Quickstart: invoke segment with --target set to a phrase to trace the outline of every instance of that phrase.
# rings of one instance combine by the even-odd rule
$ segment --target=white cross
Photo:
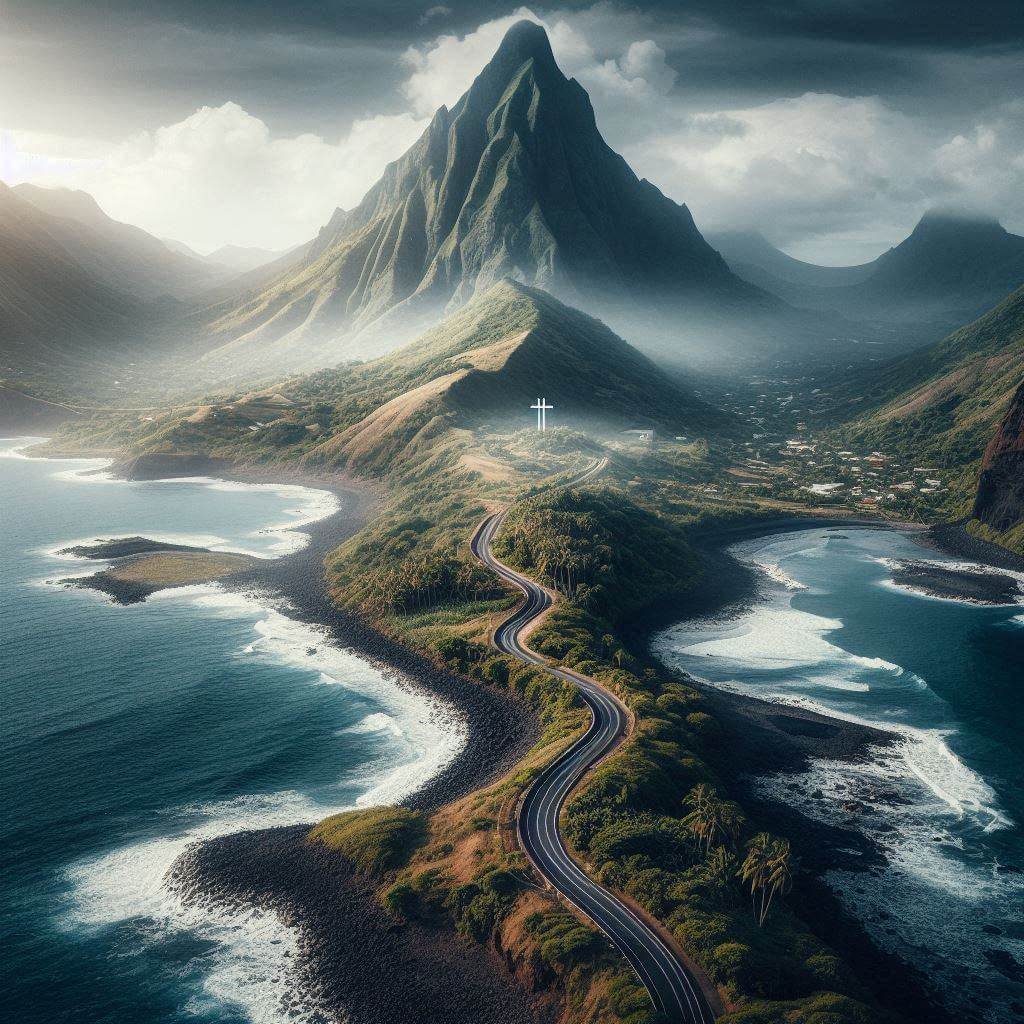
[[[529,408],[537,410],[537,419],[538,430],[542,431],[546,431],[546,411],[553,409],[553,406],[546,403],[546,398],[542,399],[540,398]]]

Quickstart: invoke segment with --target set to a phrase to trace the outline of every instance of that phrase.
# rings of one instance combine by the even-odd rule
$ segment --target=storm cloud
[[[966,205],[994,212],[1013,230],[1024,232],[1024,4],[891,3],[843,0],[765,5],[734,2],[562,4],[549,8],[480,3],[345,2],[300,5],[182,0],[80,4],[17,0],[4,6],[5,29],[0,45],[0,178],[85,187],[113,215],[206,250],[227,242],[280,248],[311,236],[337,206],[352,206],[389,161],[409,145],[438,104],[453,102],[489,57],[506,27],[522,15],[546,24],[560,65],[590,91],[604,136],[641,174],[690,207],[700,227],[754,226],[795,254],[832,263],[867,259],[900,239],[929,205]]]

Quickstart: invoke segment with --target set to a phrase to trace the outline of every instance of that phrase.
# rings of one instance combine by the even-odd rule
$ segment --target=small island
[[[68,547],[57,553],[84,558],[114,561],[109,568],[85,577],[73,577],[60,580],[61,584],[97,590],[110,596],[115,603],[125,605],[143,602],[152,594],[163,589],[213,582],[252,568],[257,561],[253,556],[236,553],[211,551],[205,548],[173,544],[136,536],[127,538],[104,539],[90,544]]]

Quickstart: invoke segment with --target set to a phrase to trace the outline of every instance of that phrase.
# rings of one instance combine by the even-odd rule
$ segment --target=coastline
[[[323,1021],[322,1010],[351,1024],[389,1019],[467,1024],[485,1007],[495,1024],[550,1024],[554,1019],[552,997],[530,993],[512,977],[495,952],[421,925],[404,934],[381,906],[372,885],[346,871],[340,859],[303,841],[309,825],[241,831],[194,843],[171,867],[167,877],[170,889],[191,909],[270,911],[297,934],[299,1001],[283,1008],[284,1015]],[[110,462],[80,473],[109,473],[119,479],[150,482],[198,476],[245,484],[290,485],[331,491],[339,506],[324,518],[286,526],[309,537],[302,548],[276,557],[255,559],[252,568],[215,582],[224,592],[250,596],[323,633],[328,643],[352,651],[432,706],[456,712],[466,740],[454,758],[398,803],[426,812],[480,787],[509,770],[532,745],[540,727],[530,711],[507,695],[450,673],[384,635],[356,615],[338,608],[328,596],[324,556],[363,527],[383,496],[377,487],[339,474],[323,474],[275,464],[239,465],[196,459],[125,473],[125,464],[102,456],[62,453],[53,457],[40,453],[21,457]],[[450,1007],[450,1017],[438,1016],[437,1006]],[[426,983],[432,977],[439,982],[435,990]]]
[[[897,733],[791,705],[735,693],[665,665],[651,649],[651,640],[662,627],[688,619],[718,616],[726,620],[740,616],[757,603],[767,582],[754,567],[735,558],[727,549],[738,542],[807,529],[889,529],[891,525],[882,521],[792,520],[763,521],[691,535],[690,542],[704,562],[714,586],[705,596],[685,598],[667,614],[658,614],[653,625],[636,626],[635,638],[665,671],[685,676],[704,696],[722,727],[728,756],[714,765],[745,808],[768,829],[780,831],[790,839],[803,867],[796,882],[803,921],[848,962],[881,1003],[911,1019],[943,1024],[958,1019],[931,989],[925,972],[899,955],[885,950],[870,937],[864,920],[845,907],[824,876],[833,869],[852,873],[853,883],[858,872],[879,873],[888,862],[885,850],[858,824],[857,811],[853,806],[847,824],[837,825],[810,817],[785,798],[786,791],[797,790],[813,800],[822,794],[806,792],[797,780],[811,761],[871,763],[901,738]],[[998,569],[1017,569],[1022,560],[983,542],[978,543],[961,528],[930,528],[899,525],[920,546]],[[757,784],[768,778],[778,780],[770,795]],[[968,595],[952,597],[970,603]]]
[[[257,907],[273,911],[298,930],[304,989],[314,1004],[355,1024],[398,1017],[411,1022],[546,1021],[554,1018],[553,998],[533,997],[513,979],[497,953],[454,938],[449,932],[420,925],[401,929],[381,910],[372,886],[342,869],[337,860],[303,843],[304,826],[234,833],[193,845],[175,864],[169,877],[177,894],[195,906]],[[360,482],[272,465],[217,467],[217,478],[247,483],[289,483],[333,491],[341,507],[328,517],[300,527],[311,539],[301,550],[269,560],[222,583],[230,591],[267,593],[285,598],[288,616],[326,630],[332,642],[353,650],[380,668],[400,671],[412,687],[456,707],[467,723],[467,743],[447,766],[401,803],[424,811],[440,806],[502,774],[531,744],[537,726],[523,708],[503,695],[438,669],[425,658],[387,638],[353,614],[338,609],[327,595],[323,557],[362,526],[381,496]],[[810,758],[869,759],[873,748],[893,742],[897,736],[829,716],[728,693],[697,682],[734,741],[731,786],[766,822],[782,821],[807,869],[799,881],[816,913],[807,922],[863,975],[873,979],[888,1005],[919,1013],[927,1000],[914,967],[878,949],[817,875],[827,869],[855,864],[865,871],[885,862],[881,852],[860,832],[817,824],[784,803],[757,797],[741,777],[744,765],[764,773],[796,773]],[[873,521],[789,517],[691,537],[691,542],[715,566],[713,586],[682,601],[702,616],[757,597],[758,574],[724,550],[738,540],[819,527],[885,529],[889,524]],[[948,1020],[941,1009],[928,1004],[929,1020]],[[443,979],[441,989],[423,987],[432,976]],[[668,613],[673,622],[682,617],[675,606]],[[437,1014],[438,998],[448,1015]]]

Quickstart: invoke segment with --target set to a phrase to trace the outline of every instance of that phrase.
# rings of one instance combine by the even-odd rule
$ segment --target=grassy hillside
[[[728,427],[732,420],[683,389],[651,362],[599,322],[560,303],[548,294],[507,280],[497,284],[408,347],[370,363],[349,366],[283,382],[268,391],[233,396],[201,408],[113,425],[108,416],[98,420],[91,442],[129,443],[140,451],[209,451],[230,457],[297,457],[312,465],[352,469],[371,475],[394,475],[409,471],[425,477],[431,470],[457,463],[470,447],[471,431],[493,431],[530,426],[534,416],[529,407],[542,394],[555,406],[550,424],[607,435],[629,427],[653,427],[672,434]],[[90,435],[87,423],[79,428],[79,438]]]
[[[1024,287],[1020,287],[989,313],[932,346],[879,369],[871,381],[864,380],[864,404],[871,401],[871,410],[858,414],[843,431],[848,435],[883,450],[898,453],[918,464],[953,470],[958,483],[948,511],[965,515],[973,499],[981,457],[1024,374]]]

